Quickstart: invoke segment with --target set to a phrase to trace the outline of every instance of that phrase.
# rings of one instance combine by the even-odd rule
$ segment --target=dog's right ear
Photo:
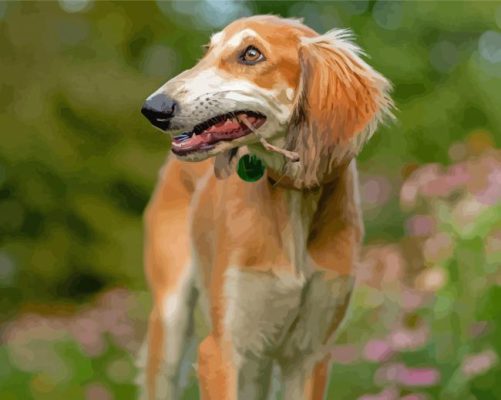
[[[346,30],[334,30],[315,37],[303,38],[299,51],[301,74],[295,109],[295,133],[296,149],[307,171],[308,180],[318,181],[336,165],[342,164],[354,157],[376,129],[378,123],[391,114],[393,103],[389,95],[391,88],[389,81],[370,66],[361,58],[362,50],[352,42],[350,32]]]

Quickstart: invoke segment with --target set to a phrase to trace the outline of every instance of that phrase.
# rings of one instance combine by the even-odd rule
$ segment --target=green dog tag
[[[254,155],[246,154],[238,160],[237,175],[243,180],[247,182],[254,182],[260,179],[264,174],[265,166],[261,159]]]

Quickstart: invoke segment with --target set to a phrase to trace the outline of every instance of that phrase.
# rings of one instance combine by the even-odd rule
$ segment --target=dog
[[[193,308],[199,303],[211,332],[199,343],[196,366],[202,400],[267,399],[273,368],[280,371],[284,400],[323,399],[330,365],[329,351],[347,311],[355,281],[357,258],[363,235],[355,156],[385,118],[392,117],[391,83],[362,59],[363,53],[352,41],[349,30],[333,30],[321,35],[297,20],[270,16],[255,16],[237,20],[212,36],[202,59],[192,68],[169,80],[147,99],[141,111],[154,126],[172,135],[172,154],[160,174],[158,184],[145,213],[145,272],[154,297],[147,333],[143,386],[143,397],[149,399],[180,399],[180,365],[193,332]],[[263,167],[253,182],[244,181],[235,171],[246,155]]]

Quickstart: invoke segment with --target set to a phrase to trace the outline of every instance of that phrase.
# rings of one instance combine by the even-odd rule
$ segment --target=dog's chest
[[[226,186],[214,196],[203,195],[194,219],[195,247],[208,286],[222,281],[221,289],[216,292],[222,299],[224,306],[222,315],[212,315],[212,318],[223,318],[224,329],[241,355],[252,354],[257,355],[283,353],[285,358],[289,354],[314,352],[320,348],[328,332],[334,311],[342,307],[352,284],[344,279],[325,280],[308,254],[307,242],[321,193],[304,193],[297,191],[271,190],[267,187],[236,184]],[[203,228],[202,223],[209,221],[208,229]],[[208,297],[209,304],[216,299]],[[216,291],[204,290],[213,295]]]
[[[315,358],[329,346],[334,333],[343,319],[354,282],[353,276],[326,277],[321,271],[315,271],[308,277],[286,273],[275,273],[271,271],[250,271],[235,266],[226,271],[223,295],[226,303],[224,323],[226,333],[231,339],[238,357],[249,358],[277,357],[285,362],[295,362],[305,357]]]
[[[223,293],[226,305],[224,320],[225,333],[230,337],[236,351],[244,357],[249,355],[260,356],[273,352],[281,343],[298,314],[301,302],[301,294],[306,282],[305,278],[287,273],[277,274],[272,271],[253,271],[235,266],[230,268],[226,271],[224,289]]]
[[[291,272],[297,276],[308,277],[312,271],[307,250],[307,244],[310,228],[317,208],[319,193],[304,193],[297,191],[282,191],[278,193],[261,193],[253,197],[228,201],[225,215],[226,229],[217,236],[221,239],[222,247],[227,246],[224,250],[229,252],[228,267],[237,265],[252,270],[270,270]]]
[[[221,279],[223,283],[222,295],[224,304],[224,326],[240,355],[250,354],[259,355],[276,352],[282,345],[285,353],[291,338],[305,337],[299,341],[307,346],[303,349],[318,348],[326,329],[325,310],[311,312],[312,324],[302,324],[305,304],[314,296],[329,298],[334,303],[337,295],[331,284],[315,284],[315,294],[308,289],[321,278],[307,251],[307,239],[316,210],[320,193],[304,193],[297,191],[284,191],[280,194],[267,192],[245,192],[225,192],[224,201],[225,211],[210,213],[221,218],[214,220],[216,226],[212,262],[219,258],[224,265],[211,268],[211,280]],[[309,343],[310,338],[315,344]]]

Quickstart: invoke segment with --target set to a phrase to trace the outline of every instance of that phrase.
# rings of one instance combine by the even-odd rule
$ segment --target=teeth
[[[197,128],[190,132],[188,137],[211,134],[227,134],[236,130],[242,129],[243,125],[252,131],[254,131],[256,123],[261,119],[252,113],[248,114],[243,112],[238,113],[230,113],[225,116],[215,117],[209,119],[204,123],[197,126]],[[180,144],[187,139],[180,137],[175,140]]]
[[[185,133],[185,134],[180,135],[175,138],[178,142],[184,141],[190,138],[190,135]]]

